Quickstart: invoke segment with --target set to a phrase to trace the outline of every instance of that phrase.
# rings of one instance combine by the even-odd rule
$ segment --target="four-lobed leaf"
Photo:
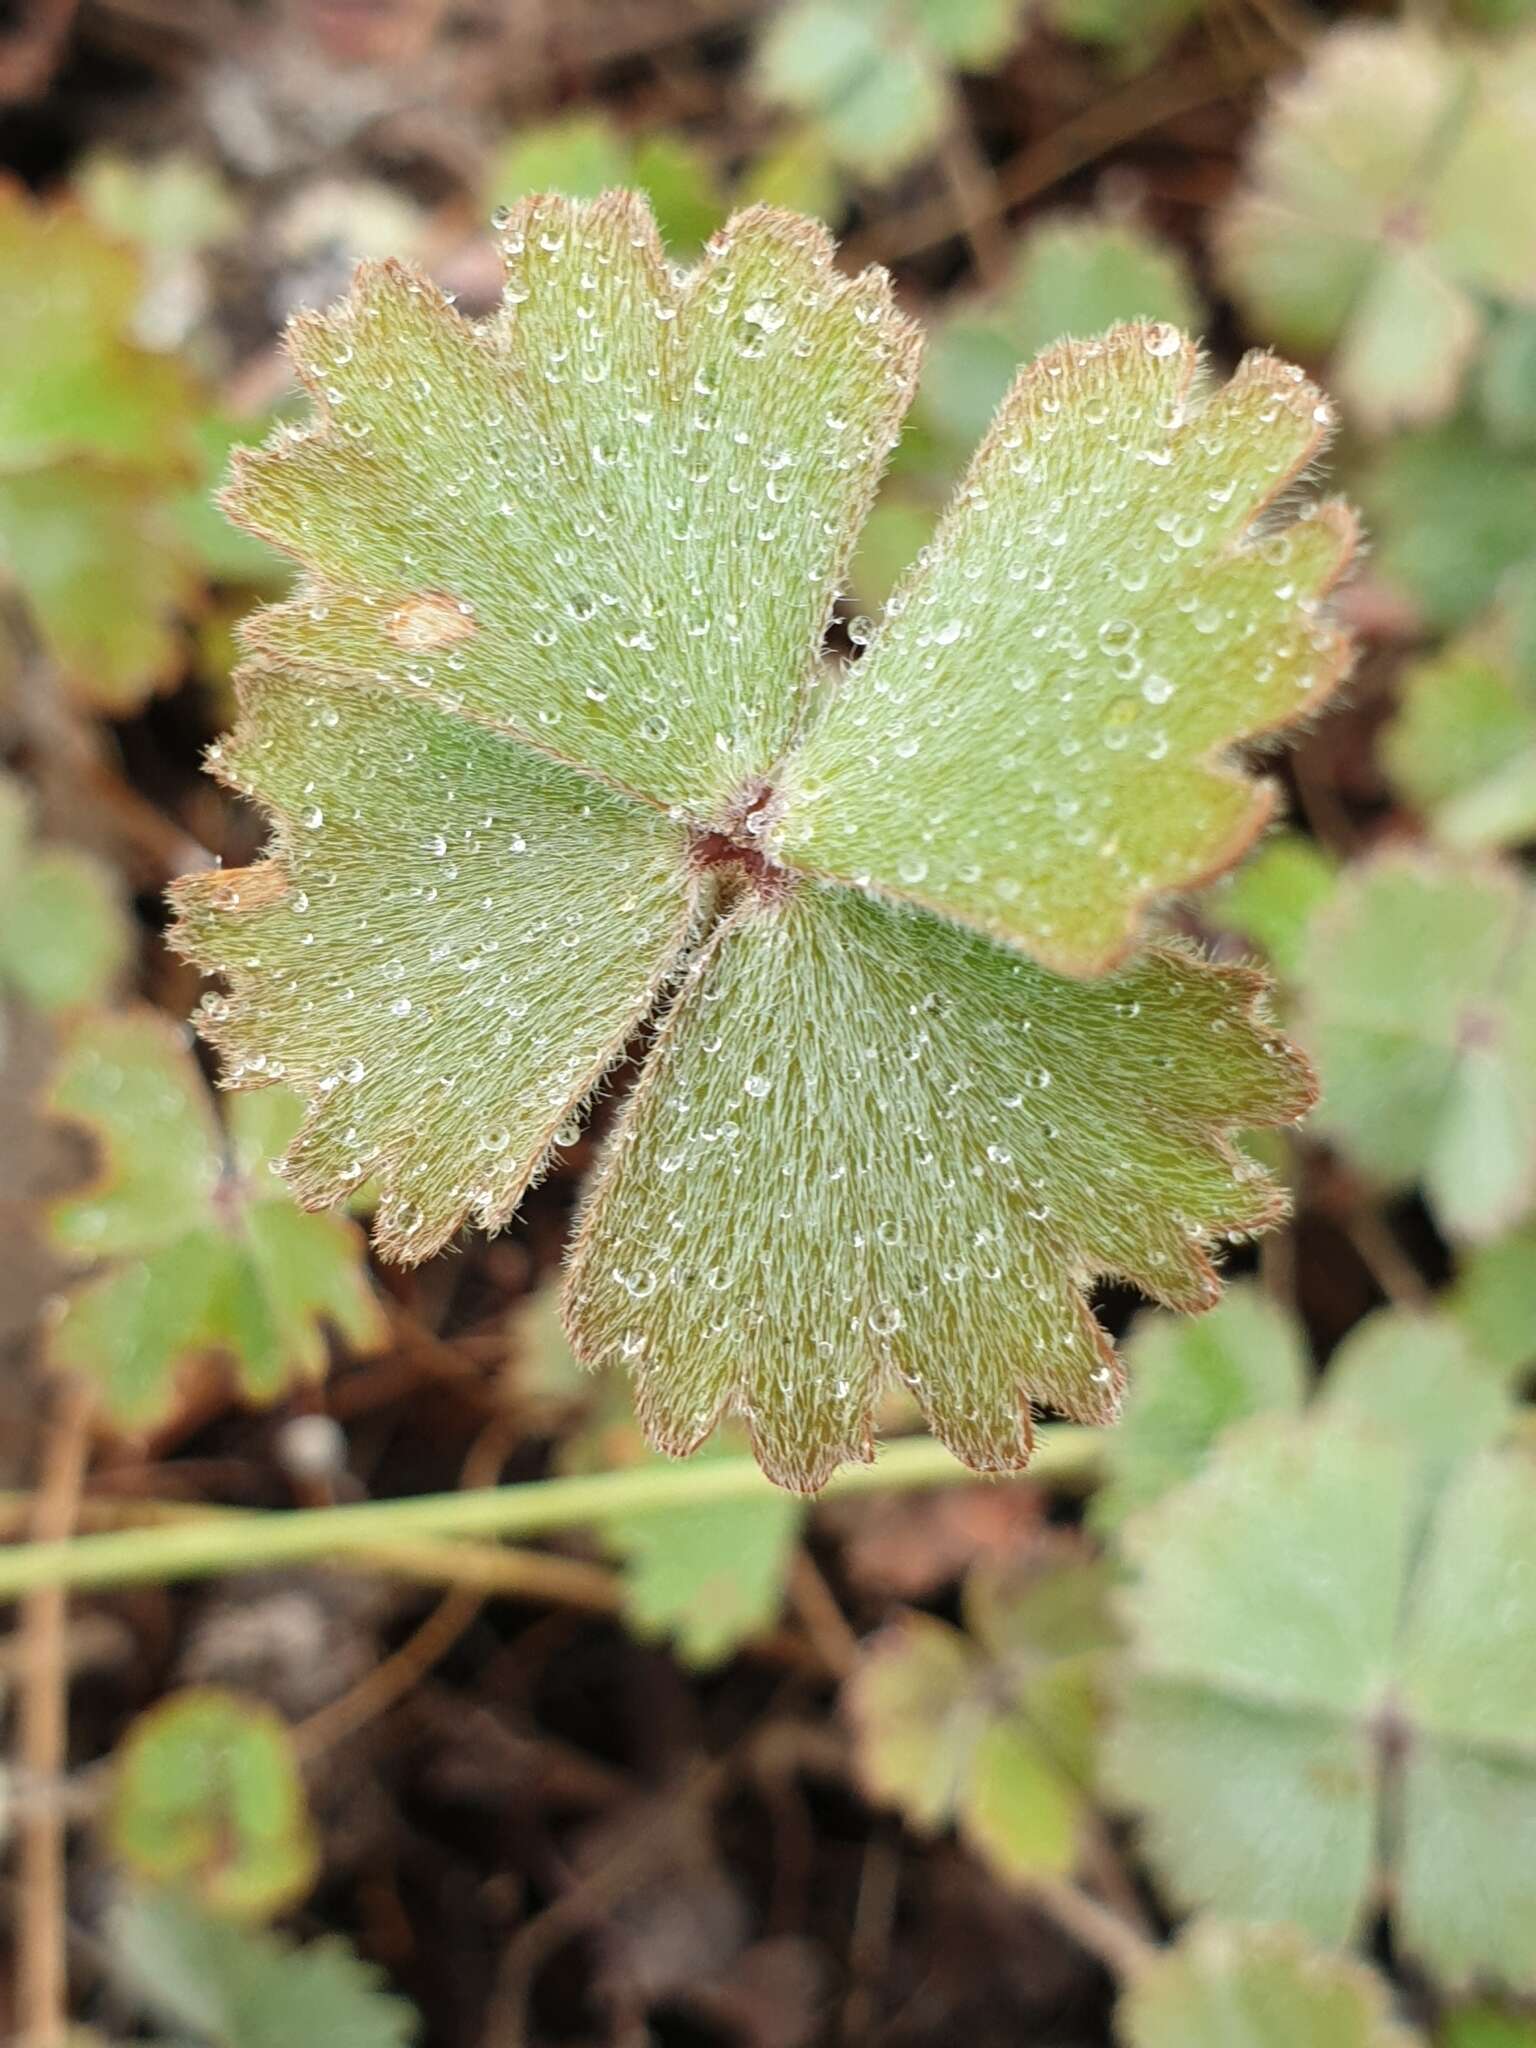
[[[1311,1097],[1306,1070],[1267,1026],[1260,979],[1165,947],[1093,980],[1132,945],[1145,901],[1234,858],[1268,813],[1272,794],[1234,766],[1236,744],[1315,705],[1341,673],[1345,646],[1320,607],[1353,538],[1339,508],[1272,512],[1326,436],[1326,409],[1302,377],[1255,356],[1225,388],[1197,389],[1195,351],[1170,328],[1140,325],[1054,351],[1017,383],[948,523],[862,660],[839,676],[821,668],[820,637],[915,376],[916,340],[879,273],[839,277],[822,230],[764,209],[736,217],[689,275],[667,271],[645,208],[613,194],[590,205],[534,199],[504,216],[505,305],[476,327],[398,265],[366,267],[342,308],[295,323],[294,350],[320,417],[238,462],[231,510],[300,564],[297,595],[252,621],[240,725],[215,766],[273,816],[277,836],[258,867],[181,884],[182,943],[229,984],[202,1012],[234,1083],[283,1079],[309,1102],[288,1166],[299,1198],[320,1204],[376,1178],[380,1247],[410,1260],[440,1249],[464,1220],[503,1223],[642,1025],[662,1024],[587,1201],[568,1293],[570,1325],[585,1360],[629,1363],[652,1439],[681,1452],[735,1409],[775,1478],[807,1488],[868,1446],[881,1383],[903,1377],[958,1455],[987,1470],[1024,1461],[1031,1398],[1091,1420],[1114,1414],[1120,1375],[1083,1290],[1111,1273],[1185,1309],[1216,1298],[1210,1244],[1272,1220],[1280,1198],[1229,1146],[1235,1129],[1297,1117]]]
[[[113,1755],[113,1783],[106,1824],[111,1853],[139,1880],[181,1888],[217,1915],[240,1919],[266,1918],[304,1897],[314,1880],[320,1856],[289,1728],[270,1708],[254,1698],[212,1686],[172,1692],[135,1721]]]
[[[1389,1188],[1420,1180],[1435,1216],[1452,1236],[1482,1241],[1521,1221],[1536,1200],[1536,926],[1530,885],[1516,869],[1458,861],[1426,851],[1391,850],[1352,867],[1310,929],[1303,967],[1302,1036],[1319,1063],[1324,1092],[1317,1122],[1366,1173]]]
[[[1248,183],[1225,214],[1217,246],[1229,284],[1252,325],[1304,353],[1334,346],[1333,378],[1355,421],[1377,429],[1438,419],[1451,411],[1484,325],[1484,300],[1536,303],[1536,40],[1491,55],[1439,42],[1421,27],[1357,27],[1323,38],[1311,66],[1280,97],[1257,133]]]
[[[1125,1540],[1139,1572],[1126,1611],[1132,1643],[1128,1684],[1106,1758],[1108,1783],[1142,1816],[1144,1849],[1178,1898],[1256,1919],[1291,1920],[1321,1940],[1343,1944],[1386,1899],[1399,1945],[1450,1984],[1490,1975],[1527,1988],[1536,1981],[1536,1891],[1521,1844],[1536,1815],[1536,1757],[1527,1708],[1536,1673],[1536,1600],[1528,1565],[1536,1539],[1536,1493],[1527,1452],[1488,1449],[1460,1462],[1437,1496],[1425,1495],[1423,1449],[1413,1433],[1335,1415],[1282,1425],[1264,1417],[1226,1438],[1197,1479],[1128,1526]]]
[[[388,1328],[367,1276],[360,1231],[341,1215],[304,1215],[271,1171],[292,1133],[300,1110],[292,1095],[276,1090],[234,1098],[222,1126],[184,1035],[154,1011],[129,1010],[85,1017],[70,1036],[52,1085],[49,1107],[92,1140],[99,1154],[92,1183],[53,1204],[48,1224],[55,1248],[68,1259],[101,1268],[66,1292],[49,1332],[46,1353],[55,1366],[81,1374],[94,1385],[111,1420],[129,1429],[151,1429],[174,1411],[186,1373],[210,1357],[229,1361],[245,1399],[270,1403],[296,1380],[324,1370],[328,1326],[359,1351],[380,1345]]]
[[[867,1643],[843,1697],[853,1725],[861,1778],[872,1797],[897,1808],[915,1829],[927,1832],[951,1825],[1010,1883],[1070,1873],[1080,1852],[1097,1724],[1099,1673],[1114,1636],[1106,1611],[1107,1576],[1102,1565],[1072,1560],[977,1568],[966,1581],[964,1632],[924,1613],[908,1613]]]

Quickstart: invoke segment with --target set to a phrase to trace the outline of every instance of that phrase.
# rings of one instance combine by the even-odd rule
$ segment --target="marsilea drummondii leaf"
[[[1322,604],[1353,543],[1348,514],[1291,496],[1329,423],[1317,390],[1263,355],[1211,388],[1176,330],[1144,323],[1051,350],[1014,383],[944,525],[859,662],[826,663],[821,644],[858,530],[913,389],[919,341],[879,271],[843,278],[819,226],[766,208],[737,216],[690,274],[669,270],[643,204],[616,194],[589,204],[537,198],[498,218],[508,282],[500,312],[473,326],[427,281],[393,264],[366,266],[340,308],[296,322],[291,343],[317,418],[238,461],[229,509],[300,564],[297,595],[251,621],[238,727],[213,766],[271,816],[274,842],[256,867],[179,884],[182,945],[226,985],[200,1013],[236,1087],[283,1081],[310,1105],[287,1165],[296,1197],[318,1206],[375,1181],[379,1249],[418,1261],[470,1221],[503,1225],[640,1030],[656,1034],[587,1199],[567,1287],[567,1320],[583,1360],[628,1364],[652,1440],[681,1453],[740,1411],[771,1477],[812,1489],[843,1459],[868,1456],[877,1390],[900,1374],[943,1439],[978,1469],[1014,1468],[1029,1455],[1031,1400],[1095,1422],[1115,1415],[1122,1376],[1084,1290],[1113,1274],[1184,1310],[1216,1299],[1211,1245],[1274,1220],[1282,1197],[1230,1144],[1237,1129],[1298,1117],[1314,1092],[1306,1063],[1270,1030],[1262,978],[1162,942],[1124,966],[1149,900],[1229,864],[1262,827],[1273,799],[1232,750],[1318,704],[1348,659]]]

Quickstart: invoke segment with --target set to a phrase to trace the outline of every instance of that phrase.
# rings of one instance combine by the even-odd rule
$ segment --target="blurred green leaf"
[[[1446,630],[1466,625],[1491,605],[1508,570],[1536,558],[1536,461],[1493,444],[1469,421],[1461,418],[1425,432],[1398,436],[1358,475],[1357,486],[1381,571],[1419,605],[1430,625]]]
[[[809,123],[786,130],[745,167],[737,187],[740,204],[761,203],[835,223],[843,211],[838,164],[814,124]]]
[[[517,130],[493,156],[485,185],[491,205],[508,204],[528,194],[550,192],[590,200],[628,183],[632,154],[627,138],[604,113],[594,110]]]
[[[358,1229],[340,1216],[299,1212],[269,1167],[293,1133],[301,1111],[292,1096],[234,1098],[223,1130],[185,1037],[157,1013],[140,1010],[87,1018],[68,1040],[49,1098],[54,1113],[80,1126],[100,1148],[96,1178],[86,1189],[52,1204],[49,1229],[59,1251],[78,1262],[102,1261],[102,1270],[69,1290],[48,1336],[50,1363],[82,1374],[96,1386],[112,1419],[133,1430],[153,1427],[174,1411],[183,1374],[200,1359],[215,1355],[232,1363],[243,1396],[253,1401],[273,1401],[298,1378],[319,1376],[326,1364],[325,1328],[331,1325],[358,1351],[382,1344],[388,1328],[367,1276]]]
[[[1399,710],[1382,739],[1382,756],[1392,778],[1407,798],[1430,818],[1436,836],[1452,848],[1472,850],[1518,845],[1536,836],[1536,675],[1522,669],[1512,653],[1513,628],[1508,620],[1496,618],[1458,644],[1410,667],[1402,680]]]
[[[1099,1664],[1113,1637],[1106,1611],[1107,1575],[1100,1564],[1068,1563],[974,1568],[966,1587],[966,1633],[924,1614],[909,1613],[865,1644],[859,1666],[844,1688],[844,1704],[852,1719],[861,1778],[873,1797],[900,1810],[913,1828],[927,1832],[953,1824],[1008,1882],[1069,1872],[1077,1859],[1097,1717]]]
[[[1146,67],[1172,40],[1204,11],[1208,0],[1043,0],[1044,16],[1059,33],[1112,54],[1120,71],[1133,72]]]
[[[1331,375],[1350,419],[1375,431],[1442,418],[1452,410],[1483,327],[1482,298],[1536,301],[1536,44],[1503,51],[1495,59],[1437,41],[1420,26],[1346,25],[1321,39],[1302,78],[1283,91],[1257,131],[1247,185],[1228,207],[1217,241],[1222,267],[1251,327],[1303,352],[1336,346]]]
[[[600,1525],[601,1537],[623,1557],[627,1619],[639,1637],[672,1641],[681,1660],[699,1667],[716,1664],[777,1619],[804,1512],[801,1501],[767,1488],[761,1497],[730,1503],[672,1506],[608,1518]],[[739,1454],[742,1445],[733,1433],[718,1436],[697,1454],[702,1457]]]
[[[771,16],[757,54],[758,83],[764,96],[811,120],[832,155],[857,173],[877,181],[887,179],[935,145],[951,116],[951,101],[944,54],[925,24],[904,9],[903,0],[791,0]],[[923,13],[938,17],[942,10],[922,0]]]
[[[10,474],[81,456],[133,466],[137,471],[163,474],[185,463],[184,437],[194,413],[191,385],[176,361],[140,348],[130,339],[143,278],[137,257],[72,207],[36,204],[13,185],[0,185],[0,279],[4,284],[8,317],[0,328],[0,472]]]
[[[1257,1419],[1222,1440],[1198,1478],[1127,1526],[1125,1541],[1139,1573],[1125,1610],[1132,1638],[1128,1683],[1107,1756],[1107,1782],[1142,1815],[1145,1850],[1176,1897],[1248,1918],[1290,1920],[1327,1943],[1350,1940],[1378,1895],[1388,1897],[1398,1945],[1452,1984],[1491,1975],[1520,1986],[1536,1982],[1536,1878],[1520,1846],[1536,1818],[1536,1749],[1527,1709],[1536,1675],[1536,1583],[1528,1569],[1536,1538],[1536,1470],[1522,1452],[1483,1452],[1457,1467],[1420,1539],[1423,1499],[1414,1450],[1381,1430],[1321,1415],[1305,1423]]]
[[[1317,1060],[1324,1088],[1316,1123],[1366,1172],[1389,1189],[1420,1180],[1440,1225],[1455,1237],[1486,1240],[1520,1221],[1536,1198],[1536,929],[1529,886],[1515,870],[1463,863],[1424,852],[1389,851],[1350,869],[1308,936],[1303,974],[1302,1034]]]
[[[1210,921],[1249,940],[1267,955],[1277,974],[1291,982],[1299,973],[1312,920],[1335,893],[1339,865],[1313,840],[1293,832],[1280,832],[1266,839],[1254,855],[1207,894],[1202,905]]]
[[[1478,390],[1479,411],[1495,441],[1528,453],[1536,452],[1536,312],[1523,309],[1500,314],[1493,326],[1479,365]]]
[[[132,337],[143,280],[136,253],[107,237],[87,216],[66,205],[42,206],[6,185],[0,188],[0,277],[8,312],[0,337],[0,574],[15,582],[31,608],[34,623],[78,696],[113,713],[129,711],[173,672],[178,656],[177,616],[196,597],[196,578],[167,517],[165,497],[192,473],[195,392],[179,363],[141,348]]]
[[[31,840],[29,810],[21,785],[0,772],[0,988],[8,988],[38,1011],[52,1014],[80,1007],[106,998],[126,967],[130,946],[129,929],[114,877],[99,863],[71,846],[35,846]]]
[[[1384,1436],[1396,1437],[1415,1456],[1428,1489],[1437,1489],[1462,1459],[1494,1443],[1507,1431],[1514,1413],[1505,1375],[1475,1349],[1460,1325],[1449,1316],[1386,1308],[1358,1322],[1331,1356],[1319,1399],[1322,1413],[1345,1424],[1369,1426]]]
[[[1124,2048],[1416,2048],[1422,2037],[1393,2021],[1390,1992],[1382,1979],[1359,1963],[1320,1953],[1289,1927],[1237,1926],[1202,1920],[1185,1930],[1176,1946],[1163,1950],[1129,1987],[1116,2014],[1116,2030]]]
[[[494,156],[485,189],[489,207],[506,205],[532,194],[559,193],[576,199],[594,199],[608,191],[634,187],[646,192],[666,245],[679,256],[692,255],[724,221],[725,205],[714,170],[706,154],[682,135],[658,129],[630,137],[602,111],[586,111],[516,132]]]
[[[234,234],[242,218],[233,192],[214,164],[187,151],[172,150],[151,158],[135,158],[108,148],[94,151],[76,170],[72,184],[79,200],[104,233],[117,240],[167,255],[198,252]]]
[[[170,2026],[189,2032],[203,2048],[299,2048],[299,2044],[323,2044],[323,2048],[406,2048],[420,2037],[416,2015],[405,2002],[384,1992],[381,1972],[359,1960],[345,1942],[332,1936],[300,1948],[269,1933],[220,1921],[170,1892],[143,1891],[121,1899],[108,1916],[108,1946],[113,1977],[140,2008]]]
[[[1192,1320],[1149,1311],[1138,1317],[1124,1346],[1129,1385],[1123,1419],[1105,1441],[1106,1481],[1094,1497],[1092,1511],[1097,1526],[1108,1531],[1195,1475],[1226,1428],[1261,1412],[1296,1413],[1302,1405],[1308,1378],[1305,1336],[1297,1317],[1251,1283],[1231,1283],[1210,1313]]]
[[[1536,1362],[1536,1229],[1529,1228],[1472,1250],[1465,1256],[1459,1277],[1447,1300],[1447,1309],[1466,1332],[1474,1351],[1495,1370],[1512,1378],[1521,1375]]]
[[[77,695],[111,715],[126,714],[174,676],[181,653],[179,615],[193,604],[199,586],[177,541],[164,496],[130,472],[59,462],[47,468],[0,476],[0,575],[10,575],[24,594],[36,625]]]
[[[137,1879],[185,1888],[204,1908],[226,1918],[267,1918],[307,1894],[318,1868],[319,1844],[311,1825],[299,1766],[288,1726],[266,1705],[248,1696],[210,1687],[173,1692],[137,1718],[117,1748],[106,1832],[112,1853]]]
[[[1436,2048],[1536,2048],[1536,2019],[1502,2012],[1492,2006],[1479,2006],[1448,2015],[1435,2035]]]

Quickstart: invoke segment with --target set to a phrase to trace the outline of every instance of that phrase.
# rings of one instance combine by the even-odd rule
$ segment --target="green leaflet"
[[[1536,295],[1536,43],[1526,40],[1487,58],[1436,41],[1422,28],[1380,26],[1343,30],[1324,39],[1310,68],[1281,96],[1259,132],[1248,181],[1223,219],[1217,247],[1231,287],[1254,325],[1301,351],[1336,345],[1333,377],[1354,418],[1375,429],[1439,419],[1451,410],[1482,330],[1484,297],[1530,304]]]
[[[1231,767],[1227,753],[1240,740],[1291,722],[1331,692],[1347,663],[1347,644],[1317,611],[1354,547],[1353,520],[1332,503],[1285,524],[1254,525],[1324,444],[1329,416],[1314,387],[1269,357],[1250,355],[1229,384],[1208,395],[1195,391],[1196,350],[1171,327],[1127,326],[1092,344],[1062,344],[1017,379],[930,547],[893,594],[876,640],[825,706],[788,770],[781,852],[789,863],[915,901],[1023,947],[1061,972],[1100,973],[1129,949],[1144,900],[1231,866],[1273,812],[1274,791]]]
[[[168,675],[177,653],[174,618],[196,593],[196,574],[169,521],[169,495],[192,470],[194,393],[179,363],[140,347],[132,337],[141,284],[139,258],[70,206],[40,206],[9,184],[0,188],[0,270],[8,311],[0,346],[0,575],[21,589],[42,637],[75,693],[112,714],[131,710]]]
[[[491,1230],[505,1222],[674,970],[698,911],[682,828],[510,740],[438,709],[369,687],[323,689],[286,671],[246,673],[241,728],[217,761],[220,774],[260,796],[282,823],[279,857],[241,875],[198,876],[178,886],[183,944],[226,976],[231,994],[206,998],[198,1021],[227,1057],[227,1080],[278,1078],[306,1095],[311,1110],[289,1156],[290,1184],[301,1201],[333,1203],[373,1176],[383,1189],[374,1227],[382,1248],[413,1262],[441,1248],[467,1216]]]
[[[19,783],[0,773],[0,988],[12,989],[41,1012],[61,1012],[105,997],[122,970],[128,953],[128,931],[112,879],[98,863],[72,846],[32,846],[27,802]]]
[[[269,1933],[222,1922],[170,1891],[144,1890],[121,1898],[108,1914],[107,1937],[111,1968],[121,1990],[134,2004],[207,2048],[295,2048],[298,2043],[324,2043],[326,2048],[406,2048],[421,2037],[416,2015],[405,2002],[384,1992],[382,1973],[359,1959],[344,1941],[331,1936],[300,1947]]]
[[[1126,1610],[1133,1641],[1126,1692],[1107,1757],[1109,1784],[1143,1816],[1145,1849],[1177,1897],[1255,1919],[1291,1920],[1324,1942],[1345,1943],[1382,1896],[1389,1898],[1399,1944],[1450,1984],[1490,1975],[1527,1987],[1536,1981],[1536,1891],[1520,1844],[1536,1818],[1536,1761],[1527,1708],[1536,1673],[1536,1604],[1528,1564],[1536,1534],[1536,1494],[1527,1453],[1489,1450],[1460,1463],[1428,1514],[1414,1439],[1336,1416],[1278,1426],[1266,1418],[1227,1438],[1198,1478],[1128,1527],[1127,1543],[1140,1574]]]
[[[91,1379],[115,1422],[136,1430],[155,1426],[174,1409],[183,1373],[208,1355],[228,1358],[248,1399],[275,1400],[294,1380],[323,1370],[327,1324],[360,1350],[381,1343],[386,1327],[365,1273],[358,1229],[339,1216],[304,1216],[272,1177],[269,1163],[292,1134],[298,1108],[291,1098],[241,1097],[230,1108],[227,1146],[188,1046],[159,1014],[140,1010],[89,1017],[72,1034],[51,1091],[51,1109],[85,1130],[99,1149],[96,1178],[85,1190],[53,1204],[49,1229],[57,1249],[77,1263],[99,1262],[100,1270],[68,1291],[47,1339],[50,1362]]]
[[[1528,453],[1500,448],[1463,416],[1426,431],[1394,437],[1359,477],[1359,492],[1373,532],[1378,536],[1380,566],[1390,582],[1402,588],[1434,626],[1451,629],[1469,624],[1493,601],[1508,573],[1531,561],[1536,523],[1536,463]]]
[[[1384,760],[1397,786],[1431,818],[1437,836],[1448,846],[1470,850],[1519,845],[1536,835],[1536,683],[1510,645],[1516,636],[1509,621],[1497,618],[1463,642],[1410,668],[1403,681],[1399,711],[1384,735]]]
[[[1293,1928],[1226,1925],[1201,1919],[1184,1932],[1176,1946],[1161,1952],[1129,1988],[1116,2014],[1117,2033],[1125,2048],[1419,2048],[1421,2037],[1392,2020],[1389,1987],[1364,1965],[1315,1950]]]
[[[884,273],[839,277],[824,230],[766,209],[738,216],[683,285],[674,282],[644,203],[616,193],[589,205],[532,200],[507,214],[505,310],[478,329],[456,317],[437,289],[395,265],[363,267],[351,298],[329,316],[303,315],[291,328],[295,363],[319,405],[319,423],[238,460],[227,502],[233,516],[299,560],[307,578],[294,603],[257,614],[249,638],[272,659],[317,678],[358,675],[510,732],[628,792],[713,820],[765,774],[790,738],[834,594],[916,378],[917,331],[895,313]]]
[[[256,615],[236,732],[214,766],[274,819],[271,853],[253,869],[180,883],[181,944],[228,985],[200,1013],[235,1085],[282,1079],[308,1101],[286,1168],[301,1201],[324,1203],[375,1180],[380,1248],[407,1260],[437,1251],[463,1222],[503,1224],[639,1028],[666,1014],[587,1206],[567,1306],[582,1357],[629,1364],[652,1440],[679,1451],[737,1410],[774,1476],[804,1488],[867,1448],[881,1384],[905,1377],[958,1455],[988,1470],[1024,1461],[1031,1399],[1100,1420],[1115,1413],[1120,1375],[1083,1292],[1096,1274],[1119,1274],[1184,1309],[1214,1300],[1213,1242],[1271,1221],[1280,1197],[1228,1144],[1236,1129],[1299,1116],[1311,1094],[1305,1067],[1267,1031],[1258,978],[1163,949],[1099,983],[1062,980],[1126,950],[1145,895],[1231,860],[1268,809],[1269,793],[1225,763],[1235,740],[1317,702],[1342,668],[1344,645],[1318,610],[1352,533],[1335,507],[1271,531],[1264,507],[1320,445],[1326,420],[1313,387],[1263,358],[1196,404],[1192,353],[1171,330],[1135,327],[1051,356],[1018,386],[943,543],[866,659],[835,680],[820,672],[820,633],[914,376],[915,339],[878,274],[839,279],[820,229],[766,209],[738,216],[686,278],[665,271],[645,209],[614,194],[593,204],[533,200],[506,222],[507,306],[476,328],[399,266],[367,268],[338,312],[297,322],[294,346],[321,418],[238,462],[231,509],[303,566],[296,599]],[[1029,531],[1070,490],[1059,591],[1007,581],[989,633],[1048,650],[1052,690],[1033,710],[947,632],[942,672],[910,628],[959,579],[973,633],[1000,537]],[[908,888],[902,873],[914,812],[962,840],[993,801],[1003,792],[980,905],[949,845],[933,845],[937,888]],[[924,760],[893,744],[872,779],[863,729],[894,683],[941,735]],[[1105,610],[1107,575],[1146,573],[1145,608]],[[1118,714],[1145,640],[1147,730]],[[896,845],[857,876],[841,862],[850,835]],[[998,767],[1007,731],[1050,771]],[[1068,592],[1095,651],[1067,644]],[[955,922],[879,899],[927,895]],[[1048,964],[960,927],[983,922]]]
[[[1086,1422],[1115,1415],[1122,1375],[1081,1291],[1087,1275],[1117,1273],[1168,1304],[1198,1310],[1218,1293],[1204,1245],[1222,1232],[1256,1230],[1276,1215],[1277,1191],[1256,1169],[1241,1166],[1218,1134],[1241,1102],[1250,1120],[1285,1121],[1306,1107],[1308,1077],[1253,1013],[1258,979],[1164,951],[1096,984],[1065,981],[939,920],[827,887],[802,887],[780,906],[739,912],[693,971],[593,1183],[571,1263],[569,1315],[578,1350],[596,1363],[627,1361],[648,1432],[674,1453],[696,1447],[728,1407],[745,1415],[763,1466],[782,1483],[812,1490],[844,1459],[870,1457],[870,1415],[882,1383],[894,1374],[909,1383],[936,1434],[978,1469],[1022,1464],[1031,1434],[1025,1394]]]
[[[1226,1429],[1258,1412],[1294,1413],[1301,1407],[1307,1376],[1306,1336],[1297,1318],[1249,1283],[1236,1283],[1209,1314],[1192,1323],[1154,1312],[1139,1317],[1124,1347],[1131,1385],[1122,1422],[1105,1446],[1108,1479],[1093,1497],[1091,1512],[1096,1526],[1107,1532],[1192,1477]]]
[[[310,1821],[299,1764],[287,1725],[262,1701],[219,1688],[195,1687],[172,1693],[136,1719],[115,1752],[106,1830],[113,1856],[141,1880],[184,1887],[220,1917],[263,1919],[304,1897],[315,1879],[320,1846]]]
[[[1529,886],[1516,870],[1419,853],[1389,852],[1351,869],[1312,926],[1304,958],[1302,1036],[1319,1061],[1324,1091],[1318,1122],[1366,1172],[1390,1187],[1421,1179],[1438,1219],[1453,1236],[1483,1241],[1522,1219],[1536,1198],[1536,929]],[[1426,957],[1438,962],[1432,978],[1421,971]]]

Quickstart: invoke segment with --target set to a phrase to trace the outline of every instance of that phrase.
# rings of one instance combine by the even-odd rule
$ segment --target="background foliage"
[[[0,1974],[0,2027],[24,2043],[394,2044],[1040,2044],[1069,2048],[1536,2048],[1536,1448],[1528,1401],[1536,1341],[1536,19],[1528,0],[625,0],[289,0],[251,7],[80,0],[0,30],[0,292],[0,1144],[9,1213],[0,1251],[7,1687],[12,1950]],[[812,1506],[768,1490],[729,1430],[685,1467],[646,1448],[623,1380],[578,1369],[554,1313],[556,1269],[596,1141],[578,1135],[502,1237],[462,1237],[407,1274],[375,1264],[363,1232],[380,1199],[361,1157],[343,1211],[305,1215],[269,1170],[298,1113],[284,1088],[224,1098],[184,1026],[201,984],[164,944],[166,884],[250,861],[262,827],[198,762],[230,721],[235,619],[290,590],[286,565],[211,509],[230,451],[296,414],[279,326],[338,297],[360,255],[415,260],[474,315],[499,288],[489,216],[535,189],[588,197],[617,184],[647,191],[675,259],[692,261],[732,208],[763,198],[827,218],[851,268],[880,260],[930,339],[916,406],[862,538],[832,642],[851,653],[938,514],[1019,359],[1133,317],[1187,328],[1225,374],[1251,345],[1289,352],[1340,405],[1326,483],[1364,508],[1369,549],[1335,606],[1362,649],[1346,698],[1279,759],[1287,813],[1238,873],[1178,898],[1164,924],[1230,963],[1261,959],[1324,1087],[1311,1123],[1248,1141],[1294,1201],[1289,1228],[1230,1250],[1226,1298],[1195,1321],[1099,1290],[1130,1381],[1124,1422],[1102,1434],[1047,1423],[1029,1476],[986,1486],[929,1451],[906,1398],[885,1400],[886,1460]],[[375,770],[400,817],[421,791],[383,746]],[[981,798],[954,841],[999,823]]]

